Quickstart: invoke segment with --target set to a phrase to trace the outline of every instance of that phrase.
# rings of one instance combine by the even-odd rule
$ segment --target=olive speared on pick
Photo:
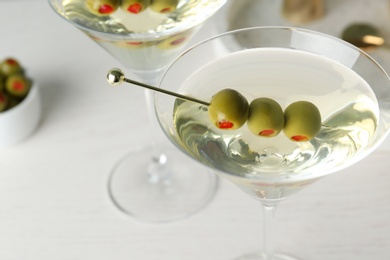
[[[173,96],[186,100],[198,103],[204,105],[208,106],[211,104],[210,103],[200,100],[187,96],[183,95],[163,89],[158,88],[150,85],[133,80],[126,78],[122,70],[118,69],[119,68],[114,68],[110,70],[109,70],[107,74],[107,81],[113,86],[117,86],[125,82],[135,85],[139,86],[159,92]]]
[[[237,129],[243,125],[244,125],[248,117],[249,111],[249,105],[246,99],[241,94],[234,90],[230,89],[224,89],[215,94],[211,99],[210,103],[187,96],[155,87],[153,86],[125,78],[123,71],[117,68],[112,68],[107,75],[107,79],[110,84],[114,86],[120,85],[121,83],[125,82],[174,96],[185,100],[195,102],[207,106],[210,119],[213,121],[214,125],[220,129]]]
[[[227,88],[221,90],[212,96],[211,101],[207,102],[183,95],[126,78],[121,70],[117,68],[112,68],[107,74],[107,81],[113,86],[117,86],[125,82],[163,93],[185,100],[194,102],[208,107],[208,114],[211,121],[216,127],[222,130],[235,130],[241,128],[246,122],[250,131],[257,136],[269,137],[273,137],[277,135],[282,131],[291,140],[297,142],[305,142],[310,140],[317,136],[321,129],[321,114],[319,110],[313,103],[306,101],[298,101],[291,104],[283,111],[281,107],[276,101],[269,98],[259,98],[255,99],[249,104],[246,98],[236,90]]]
[[[212,122],[220,129],[230,130],[234,130],[239,128],[245,124],[248,118],[249,112],[249,105],[247,99],[237,91],[233,89],[223,89],[218,92],[212,96],[208,111],[209,117]]]

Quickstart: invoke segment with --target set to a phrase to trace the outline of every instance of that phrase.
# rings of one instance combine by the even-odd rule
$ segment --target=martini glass
[[[264,229],[263,250],[236,258],[243,260],[293,260],[297,258],[283,254],[275,253],[274,220],[275,211],[280,202],[312,183],[327,175],[338,171],[362,159],[373,151],[388,134],[390,125],[390,81],[384,70],[369,56],[357,48],[337,38],[308,30],[284,27],[259,27],[236,30],[217,36],[194,46],[170,65],[158,84],[160,88],[207,102],[220,90],[228,88],[236,90],[250,102],[260,97],[272,98],[284,109],[292,103],[304,100],[316,105],[321,114],[320,131],[309,141],[292,141],[285,133],[287,126],[275,137],[262,137],[248,130],[249,120],[254,120],[252,116],[253,110],[249,111],[248,121],[237,130],[221,129],[208,117],[208,106],[163,94],[157,94],[155,101],[156,112],[161,126],[170,140],[186,154],[209,167],[236,185],[251,197],[259,201],[264,211]],[[295,127],[310,124],[310,118],[304,118]],[[266,121],[273,112],[258,119]]]
[[[139,0],[135,1],[105,0],[48,0],[54,11],[72,25],[79,29],[124,65],[136,77],[145,82],[155,85],[165,66],[176,56],[202,24],[224,5],[226,0]],[[189,216],[207,204],[215,193],[217,180],[213,174],[205,174],[204,166],[193,161],[182,155],[168,142],[160,142],[158,134],[154,131],[152,141],[139,149],[134,149],[117,163],[110,175],[108,186],[110,196],[116,206],[124,212],[140,220],[150,222],[169,222]],[[152,102],[152,97],[147,90],[145,94],[150,121],[155,123]],[[154,130],[159,127],[149,127]]]

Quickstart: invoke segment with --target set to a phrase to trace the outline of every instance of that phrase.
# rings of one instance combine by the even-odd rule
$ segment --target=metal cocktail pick
[[[198,103],[204,105],[208,106],[211,104],[210,103],[190,97],[166,90],[159,88],[143,83],[126,78],[122,70],[117,68],[113,68],[108,71],[107,76],[107,81],[113,86],[117,86],[125,82],[135,85],[139,86],[159,92],[173,96],[186,100]]]

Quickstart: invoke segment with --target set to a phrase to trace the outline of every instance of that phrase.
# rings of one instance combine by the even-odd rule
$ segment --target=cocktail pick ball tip
[[[107,80],[112,86],[116,86],[122,84],[124,80],[124,75],[123,71],[117,68],[112,68],[114,69],[109,70],[107,74]]]

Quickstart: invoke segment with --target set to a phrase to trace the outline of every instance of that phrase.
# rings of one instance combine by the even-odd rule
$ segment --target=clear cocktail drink
[[[145,82],[155,84],[160,76],[163,69],[171,60],[175,58],[199,27],[225,4],[226,0],[73,0],[48,0],[54,11],[72,25],[79,29],[124,65],[131,73]],[[110,175],[108,187],[110,196],[117,207],[124,212],[144,221],[155,222],[163,222],[172,221],[189,216],[206,205],[215,194],[217,179],[213,174],[196,174],[204,169],[203,165],[195,163],[181,154],[169,144],[165,144],[159,140],[158,131],[155,131],[149,141],[140,147],[128,147],[132,150],[116,164]],[[153,119],[150,93],[146,91],[146,100],[148,111],[150,116],[149,120]],[[155,127],[146,127],[146,131]]]
[[[355,72],[343,65],[328,58],[302,51],[277,48],[262,48],[245,50],[225,56],[201,67],[191,75],[180,87],[178,91],[202,100],[210,100],[213,95],[222,89],[229,88],[239,91],[249,102],[260,97],[272,98],[280,104],[283,109],[293,102],[305,100],[311,102],[317,106],[321,114],[322,122],[321,130],[315,138],[309,142],[298,142],[290,140],[287,136],[281,133],[274,137],[265,137],[253,134],[246,124],[236,130],[220,129],[208,118],[207,107],[188,101],[178,100],[174,109],[174,117],[175,137],[178,145],[198,160],[218,170],[238,175],[247,178],[239,182],[240,186],[255,196],[266,199],[278,199],[288,196],[307,183],[327,173],[345,167],[360,158],[361,152],[369,147],[377,127],[379,115],[379,109],[376,96],[366,81]]]
[[[169,66],[159,84],[160,88],[178,92],[196,99],[211,103],[207,106],[162,94],[157,94],[155,105],[160,124],[169,139],[186,154],[208,166],[262,203],[264,211],[263,251],[245,255],[239,260],[295,260],[291,256],[275,253],[273,231],[275,210],[281,201],[321,178],[351,165],[371,153],[388,135],[390,127],[390,80],[385,71],[368,55],[355,47],[337,38],[308,30],[285,27],[257,27],[229,32],[209,39],[189,49]],[[260,98],[266,98],[275,101],[267,113],[251,104]],[[248,113],[238,113],[230,107],[247,108],[242,100],[250,102]],[[226,94],[223,89],[232,89],[245,98],[238,98],[238,94]],[[245,115],[244,125],[236,115]],[[281,129],[276,128],[276,122],[282,122]],[[254,126],[259,127],[259,132],[253,131]],[[267,104],[263,100],[255,104]],[[264,129],[259,126],[273,126]],[[233,129],[235,124],[241,127]],[[230,101],[223,102],[223,97]],[[281,112],[276,112],[279,106]]]
[[[139,2],[144,4],[141,9],[131,9],[131,4],[122,7],[121,1],[105,1],[120,4],[107,11],[94,10],[88,2],[93,2],[98,3],[103,1],[63,0],[63,15],[76,26],[82,30],[102,47],[128,68],[141,71],[146,70],[161,69],[177,55],[177,53],[188,41],[201,23],[212,13],[219,9],[226,0],[187,0],[129,1],[135,5]],[[155,8],[153,2],[158,2],[159,9]]]

